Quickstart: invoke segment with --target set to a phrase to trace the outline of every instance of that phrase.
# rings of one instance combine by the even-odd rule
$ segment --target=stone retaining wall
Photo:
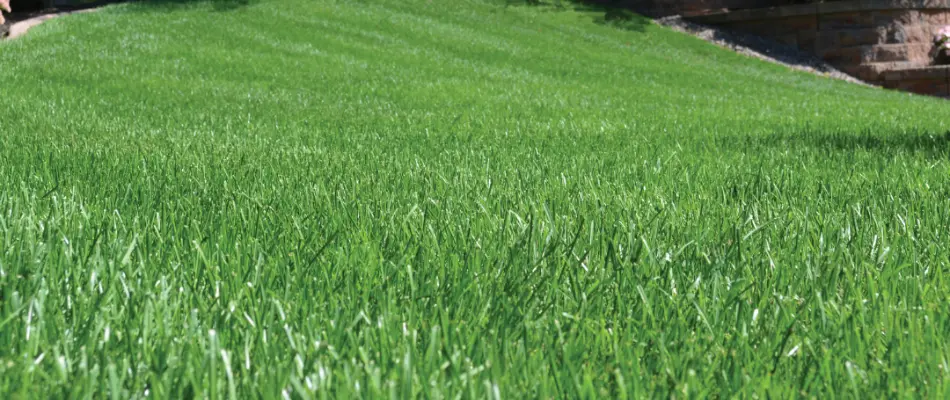
[[[765,8],[795,4],[795,0],[587,0],[586,2],[608,6],[632,9],[642,14],[653,17],[662,17],[674,15],[701,15],[724,12],[730,10]]]
[[[930,66],[918,68],[910,68],[898,70],[887,71],[883,73],[883,86],[888,88],[917,93],[936,95],[943,97],[950,97],[950,66]]]
[[[873,84],[927,94],[950,96],[950,91],[947,87],[946,68],[938,68],[939,72],[924,72],[932,63],[933,36],[940,27],[950,24],[950,0],[859,0],[826,3],[794,5],[761,9],[742,10],[689,17],[696,22],[767,37],[817,55],[829,63],[847,73]],[[943,83],[922,83],[931,81],[942,73]],[[903,74],[898,71],[919,71]],[[887,71],[896,72],[885,76]]]

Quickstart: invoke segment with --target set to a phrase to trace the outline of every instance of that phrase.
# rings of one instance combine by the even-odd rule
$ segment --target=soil
[[[10,31],[11,26],[22,21],[39,16],[54,13],[58,10],[52,9],[48,9],[39,11],[19,12],[15,11],[12,13],[4,15],[5,19],[4,23],[0,25],[0,38],[6,38]]]
[[[63,15],[81,12],[87,12],[96,10],[95,6],[103,4],[91,4],[91,6],[63,8],[51,8],[35,11],[19,12],[15,11],[5,16],[6,21],[0,25],[0,40],[5,39],[12,39],[22,35],[31,28],[47,20]]]

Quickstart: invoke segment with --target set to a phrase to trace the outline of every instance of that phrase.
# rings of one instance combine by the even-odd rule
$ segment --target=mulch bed
[[[6,20],[0,27],[0,38],[4,38],[8,36],[10,26],[15,23],[32,18],[48,14],[54,14],[65,10],[55,8],[51,8],[38,11],[20,12],[13,11],[15,12],[8,14],[4,16]]]
[[[8,14],[4,14],[6,21],[0,25],[0,40],[8,37],[10,26],[18,22],[45,15],[62,13],[64,12],[77,11],[99,7],[109,4],[121,2],[123,0],[104,0],[78,6],[58,7],[54,7],[41,10],[25,11],[15,11]]]

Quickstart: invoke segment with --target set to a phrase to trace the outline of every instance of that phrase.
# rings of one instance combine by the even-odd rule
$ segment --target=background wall
[[[729,10],[759,8],[771,7],[795,4],[803,1],[783,0],[591,0],[590,3],[627,8],[632,9],[642,14],[654,17],[660,17],[672,15],[699,15]]]

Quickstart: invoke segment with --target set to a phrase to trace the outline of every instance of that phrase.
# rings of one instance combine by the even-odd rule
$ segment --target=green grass
[[[3,398],[327,398],[798,397],[838,398],[943,397],[950,395],[950,150],[946,139],[948,102],[818,78],[746,58],[638,20],[604,25],[600,12],[475,1],[263,1],[246,3],[222,1],[123,5],[54,20],[0,47],[0,391]]]

